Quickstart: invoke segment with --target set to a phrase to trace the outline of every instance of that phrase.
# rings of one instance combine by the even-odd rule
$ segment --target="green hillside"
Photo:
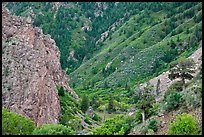
[[[32,18],[33,25],[42,28],[44,34],[50,34],[55,41],[60,50],[60,60],[61,66],[70,79],[69,82],[70,87],[79,95],[80,101],[78,102],[62,89],[58,89],[60,104],[62,110],[59,124],[66,126],[71,129],[70,133],[74,134],[109,135],[124,135],[128,134],[137,135],[145,135],[156,134],[160,135],[173,134],[179,134],[180,129],[191,127],[196,129],[192,134],[202,134],[200,126],[188,115],[181,115],[190,122],[190,126],[179,127],[173,127],[176,117],[184,113],[191,114],[199,123],[203,114],[200,114],[202,97],[202,61],[192,65],[190,61],[186,59],[196,51],[203,49],[198,46],[202,41],[202,2],[8,2],[4,5],[9,9],[12,14]],[[160,75],[164,72],[171,70],[176,63],[180,63],[187,67],[180,74],[175,74],[172,79],[179,78],[184,81],[174,81],[170,84],[161,86],[169,87],[164,93],[160,94],[159,81],[157,83],[157,88],[152,87],[148,81]],[[194,65],[199,72],[195,76],[191,76],[192,71],[187,68]],[[161,95],[161,100],[155,100]],[[185,132],[192,132],[189,128]],[[189,70],[189,75],[184,72]],[[190,80],[185,83],[185,79]],[[190,134],[181,132],[180,134]]]
[[[198,17],[202,15],[201,3],[199,3],[187,9],[186,10],[184,5],[176,8],[175,13],[168,17],[167,18],[168,12],[163,10],[155,13],[148,13],[143,11],[139,14],[134,15],[124,24],[107,39],[103,43],[102,48],[96,53],[94,57],[83,64],[76,70],[70,74],[71,82],[80,87],[86,86],[103,87],[105,82],[107,83],[109,87],[116,87],[120,86],[125,87],[126,84],[133,85],[149,79],[152,77],[157,75],[167,68],[169,63],[174,60],[178,57],[184,55],[181,53],[186,52],[191,53],[196,49],[201,38],[202,24],[202,20],[195,21],[194,16]],[[111,64],[107,70],[106,67],[108,63]],[[171,49],[170,47],[175,47],[175,49]],[[194,39],[194,43],[192,43],[192,39]],[[149,20],[152,20],[150,25]],[[196,36],[196,39],[192,38]],[[187,42],[187,45],[183,44]]]

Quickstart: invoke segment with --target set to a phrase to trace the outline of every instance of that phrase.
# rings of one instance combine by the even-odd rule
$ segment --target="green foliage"
[[[2,108],[2,134],[5,135],[31,135],[33,131],[35,128],[35,123],[31,120],[21,115],[11,112],[9,112],[6,108]]]
[[[82,130],[83,128],[83,126],[81,124],[82,119],[78,116],[76,116],[78,112],[79,113],[84,116],[86,115],[77,107],[79,107],[79,103],[71,96],[66,92],[65,92],[64,96],[60,96],[60,104],[62,112],[60,113],[62,114],[59,120],[59,123],[63,125],[71,127],[74,131]]]
[[[157,130],[157,124],[156,126],[157,122],[156,120],[151,120],[148,124],[148,129],[152,129],[155,133]]]
[[[114,102],[114,100],[111,94],[109,97],[109,99],[107,111],[110,113],[114,111],[115,111],[113,100]]]
[[[94,67],[92,69],[92,74],[97,74],[97,69],[98,68]]]
[[[143,88],[145,89],[140,91],[141,93],[142,91],[139,102],[138,103],[138,107],[142,109],[144,109],[152,107],[152,104],[155,103],[155,99],[151,92],[154,90],[150,87],[148,86],[147,86]]]
[[[64,96],[64,90],[62,86],[61,86],[59,87],[58,88],[58,95],[60,96]]]
[[[197,82],[192,82],[192,84],[190,84],[183,94],[183,100],[185,101],[183,101],[185,105],[188,109],[192,109],[192,108],[194,109],[201,106],[202,102],[202,95],[200,87],[202,86],[196,86],[195,87],[195,83],[197,85]],[[199,83],[201,83],[200,81]]]
[[[146,136],[147,135],[155,135],[154,131],[152,129],[148,129]]]
[[[198,135],[199,133],[198,126],[198,122],[194,119],[192,115],[184,113],[185,114],[179,115],[176,117],[176,121],[175,122],[170,124],[168,132],[168,135]]]
[[[142,120],[142,113],[141,115],[142,110],[141,109],[137,109],[139,110],[136,110],[135,115],[135,121],[139,122],[139,124]]]
[[[169,77],[172,80],[177,78],[181,78],[182,79],[183,87],[185,83],[185,79],[187,79],[191,80],[193,77],[191,73],[194,73],[194,61],[191,59],[180,58],[179,60],[174,63],[171,64],[171,67]]]
[[[182,91],[183,90],[182,86],[183,88],[183,84],[182,81],[175,81],[171,86],[170,84],[169,90],[171,90]]]
[[[148,127],[144,126],[142,126],[140,130],[140,131],[142,135],[146,135],[148,131]]]
[[[92,119],[96,121],[101,121],[102,119],[100,116],[95,113],[94,112],[94,117]]]
[[[99,107],[100,105],[99,99],[98,96],[94,96],[91,98],[90,105],[91,106],[95,109]]]
[[[127,134],[125,133],[129,130],[130,126],[128,125],[126,120],[125,119],[124,115],[119,115],[113,118],[108,119],[99,127],[91,131],[91,134],[96,135],[108,135],[121,134],[119,135],[124,134],[122,135]]]
[[[33,131],[33,135],[72,135],[76,133],[71,129],[71,127],[60,125],[62,124],[45,124],[41,126],[42,127],[37,128]]]
[[[197,86],[196,89],[196,91],[200,92],[202,95],[202,86]]]
[[[160,107],[161,109],[161,104],[159,103],[155,103],[151,109],[150,110],[150,114],[148,115],[157,115],[159,111]]]
[[[168,64],[176,59],[185,52],[190,55],[189,53],[192,53],[191,45],[188,38],[194,35],[194,32],[196,23],[192,19],[187,17],[184,12],[192,9],[194,10],[193,15],[202,13],[200,8],[198,11],[198,7],[202,5],[199,3],[193,4],[187,8],[185,7],[186,3],[182,3],[178,8],[175,8],[173,3],[168,4],[162,3],[162,8],[156,13],[151,10],[146,10],[149,11],[148,17],[144,11],[142,12],[136,7],[138,14],[132,14],[132,16],[120,26],[111,34],[97,45],[100,48],[94,52],[93,56],[70,75],[71,79],[70,82],[75,84],[80,88],[83,83],[87,83],[94,81],[94,87],[98,90],[93,90],[93,94],[97,93],[103,97],[107,97],[108,90],[100,93],[99,94],[100,88],[108,89],[110,87],[121,89],[126,86],[126,82],[132,90],[135,83],[142,83],[160,74],[168,69]],[[104,19],[105,16],[97,18],[97,24],[93,23],[98,26],[97,30],[93,27],[96,31],[105,32],[106,30],[100,26],[100,21]],[[112,61],[111,67],[116,69],[112,72],[108,73],[109,69],[105,70],[106,64]],[[128,100],[128,94],[118,92],[113,96],[120,96],[121,93],[125,99],[123,100]],[[94,66],[98,70],[96,74],[91,73]],[[189,34],[183,33],[189,27]],[[175,36],[171,36],[171,31],[175,31]],[[126,35],[130,32],[131,36],[127,38]],[[81,4],[86,5],[88,8],[92,4]],[[108,40],[109,36],[111,36],[113,40]],[[196,30],[202,34],[200,29]],[[147,9],[151,9],[153,8],[148,6]],[[143,44],[144,40],[147,40],[145,44]],[[128,103],[134,103],[133,100]],[[201,28],[200,24],[197,28]],[[189,43],[187,47],[185,43]],[[156,7],[157,4],[152,4]],[[101,47],[101,42],[104,45]],[[94,16],[93,13],[89,13]],[[153,20],[150,23],[149,20]],[[126,4],[122,6],[127,6]],[[96,33],[95,35],[100,35]]]
[[[83,95],[81,105],[81,110],[85,113],[89,106],[89,101],[87,96],[85,95]]]
[[[147,113],[146,117],[150,116],[151,112],[150,114],[150,109],[153,108],[153,103],[157,102],[155,100],[154,94],[153,96],[151,92],[154,90],[150,87],[148,86],[147,86],[143,88],[145,89],[144,90],[142,89],[138,92],[142,92],[140,94],[139,102],[138,100],[137,105],[138,108],[143,110],[146,115]]]
[[[166,111],[170,111],[174,110],[179,107],[180,104],[181,106],[182,100],[182,94],[175,91],[173,91],[167,96],[165,106],[164,110],[165,109]]]

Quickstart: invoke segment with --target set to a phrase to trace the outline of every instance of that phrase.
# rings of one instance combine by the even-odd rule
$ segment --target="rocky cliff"
[[[62,71],[60,63],[60,52],[53,39],[48,35],[44,35],[41,29],[32,27],[31,19],[19,17],[11,15],[7,9],[2,8],[2,102],[3,106],[7,108],[11,111],[19,113],[24,115],[32,119],[36,123],[36,127],[46,123],[58,123],[59,118],[60,114],[60,104],[56,86],[58,85],[63,86],[66,91],[71,94],[74,98],[78,100],[79,98],[75,92],[69,87],[67,82],[69,80],[64,71]]]

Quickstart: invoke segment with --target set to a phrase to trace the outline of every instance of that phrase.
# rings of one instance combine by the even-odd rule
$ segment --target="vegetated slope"
[[[123,24],[133,15],[140,14],[140,11],[144,10],[144,13],[153,12],[157,12],[161,10],[164,10],[168,12],[168,17],[181,11],[174,11],[170,13],[170,9],[178,8],[184,5],[183,7],[188,8],[197,3],[182,3],[178,2],[174,3],[167,3],[161,2],[157,3],[153,2],[152,3],[140,2],[45,2],[41,3],[37,2],[7,2],[9,3],[4,3],[13,13],[19,16],[24,16],[33,18],[34,22],[33,23],[34,25],[42,28],[45,34],[50,34],[55,41],[59,48],[61,53],[60,61],[62,66],[62,69],[66,70],[67,75],[72,72],[77,68],[84,62],[93,57],[94,54],[103,47],[103,41],[106,39]],[[142,15],[139,20],[144,22],[148,22],[148,25],[154,25],[158,20],[151,20],[143,19]],[[162,14],[156,14],[152,16],[159,16]],[[133,29],[137,29],[136,25]],[[130,30],[128,34],[131,35]]]
[[[76,2],[46,2],[42,3],[34,2],[9,2],[4,4],[16,15],[30,17],[34,19],[33,23],[35,26],[42,27],[44,34],[50,34],[57,44],[61,52],[61,56],[60,61],[63,69],[64,69],[69,73],[79,67],[81,63],[92,57],[93,52],[101,47],[95,46],[100,40],[104,39],[119,26],[133,14],[137,13],[137,10],[148,5],[145,3],[116,3],[112,2],[108,3],[104,2],[84,2],[80,3]],[[119,13],[118,9],[124,13],[124,14]],[[150,4],[148,6],[154,5],[154,3]],[[104,33],[107,36],[103,36]],[[105,21],[107,23],[102,23]]]
[[[177,116],[180,114],[186,113],[192,115],[194,119],[198,122],[198,127],[195,128],[197,128],[201,131],[200,134],[202,134],[202,60],[200,59],[201,55],[201,50],[197,50],[190,58],[197,60],[200,63],[198,64],[199,68],[196,68],[196,73],[194,74],[194,78],[186,83],[186,87],[185,90],[179,91],[175,91],[182,96],[181,100],[180,101],[175,99],[175,98],[170,101],[174,101],[173,100],[176,102],[167,102],[166,98],[167,98],[168,95],[172,94],[176,87],[175,85],[176,81],[173,82],[175,83],[168,83],[168,87],[167,92],[169,92],[164,94],[161,96],[165,96],[164,98],[162,97],[160,101],[158,103],[160,104],[156,114],[148,118],[145,123],[141,123],[137,125],[130,131],[129,135],[137,135],[146,134],[144,128],[148,129],[148,123],[152,120],[156,120],[157,122],[156,126],[158,130],[153,134],[158,135],[167,135],[168,129],[169,131],[170,123],[176,122],[175,121]],[[167,104],[171,104],[171,103],[175,105],[175,103],[178,103],[176,107],[172,110],[164,109]],[[181,130],[191,125],[185,124],[187,125],[178,125],[182,127],[182,128],[177,130]],[[183,132],[189,132],[184,130]],[[196,56],[199,55],[199,57]]]
[[[163,96],[166,90],[176,81],[180,79],[173,80],[171,81],[168,77],[168,76],[170,72],[169,71],[165,71],[167,72],[164,72],[158,76],[150,80],[149,79],[149,84],[153,86],[156,92],[156,88],[158,80],[160,80],[160,84],[159,87],[160,95],[157,97],[157,101],[158,99],[162,100],[161,99],[160,97],[164,97]],[[193,59],[193,60],[195,64],[194,65],[195,73],[193,73],[193,76],[196,76],[197,75],[199,71],[199,67],[202,63],[202,41],[201,41],[198,48],[192,55],[187,58],[192,59]]]
[[[202,7],[201,3],[194,3],[190,6],[186,3],[182,3],[181,5],[171,10],[171,11],[163,9],[153,13],[151,10],[140,11],[139,14],[134,15],[107,39],[102,43],[103,45],[94,57],[83,64],[76,70],[70,74],[71,79],[70,82],[76,86],[83,88],[100,87],[104,87],[105,84],[108,87],[118,87],[128,85],[133,86],[137,83],[143,82],[157,75],[168,68],[168,64],[180,56],[188,56],[197,49],[198,43],[201,39],[202,35]]]

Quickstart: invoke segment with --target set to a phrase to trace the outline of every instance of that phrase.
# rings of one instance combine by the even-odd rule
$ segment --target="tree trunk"
[[[141,113],[142,115],[142,121],[144,124],[145,118],[145,113],[144,108]]]
[[[182,77],[182,83],[183,83],[182,88],[183,92],[185,89],[185,79],[186,78]]]

